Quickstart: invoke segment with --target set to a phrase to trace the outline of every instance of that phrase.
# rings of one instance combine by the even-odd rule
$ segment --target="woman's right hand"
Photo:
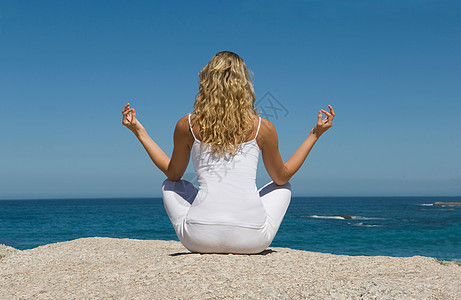
[[[143,127],[140,123],[136,118],[136,112],[134,108],[130,108],[130,103],[127,103],[124,107],[122,111],[123,118],[122,120],[122,124],[135,133],[141,129]]]

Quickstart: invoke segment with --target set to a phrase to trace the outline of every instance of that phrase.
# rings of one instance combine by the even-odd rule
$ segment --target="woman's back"
[[[199,190],[186,218],[188,223],[211,224],[231,224],[237,226],[253,228],[259,228],[263,226],[266,219],[266,215],[256,185],[256,174],[260,150],[257,141],[261,121],[260,117],[255,136],[252,140],[243,143],[234,155],[218,155],[213,153],[208,145],[202,143],[196,138],[192,126],[190,126],[194,141],[191,151],[191,156],[199,185]],[[191,124],[189,114],[189,126]]]
[[[162,191],[165,208],[178,237],[189,251],[209,253],[257,253],[263,251],[273,240],[288,207],[291,197],[291,186],[288,181],[299,169],[319,137],[332,126],[334,115],[333,107],[329,106],[331,111],[319,110],[317,123],[299,147],[287,161],[283,163],[278,146],[278,138],[275,128],[271,122],[257,117],[252,73],[237,54],[227,51],[223,51],[216,54],[199,73],[199,88],[194,105],[194,114],[192,122],[190,116],[182,118],[177,122],[174,134],[174,148],[170,159],[150,137],[145,129],[136,118],[136,111],[128,104],[122,109],[123,122],[138,138],[155,164],[167,177],[162,186]],[[256,173],[260,150],[268,174],[273,181],[258,190],[256,186]],[[191,158],[198,177],[199,191],[190,182],[181,179]]]

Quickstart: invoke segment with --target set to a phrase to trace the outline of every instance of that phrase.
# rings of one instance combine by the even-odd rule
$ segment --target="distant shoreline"
[[[433,206],[461,206],[461,202],[434,202]]]

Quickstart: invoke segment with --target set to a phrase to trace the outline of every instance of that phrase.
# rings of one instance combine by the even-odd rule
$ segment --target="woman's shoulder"
[[[274,139],[277,140],[277,134],[275,128],[275,127],[272,122],[267,119],[261,117],[261,123],[259,131],[257,138],[258,146],[259,144],[260,149],[263,149],[265,144],[269,141],[274,141]]]
[[[176,126],[177,127],[181,128],[179,129],[183,129],[186,128],[187,129],[189,125],[189,118],[187,114],[186,116],[182,117],[177,121]]]
[[[261,119],[260,132],[263,133],[271,133],[275,132],[275,127],[272,122],[267,119],[260,117]]]
[[[188,115],[181,117],[178,121],[176,125],[175,131],[183,137],[189,139],[187,140],[193,141],[198,138],[200,141],[198,129],[197,130],[196,125],[194,129],[194,114],[188,114]],[[194,133],[191,133],[193,129]]]
[[[175,132],[180,134],[183,135],[190,135],[190,133],[189,118],[187,114],[186,116],[182,117],[177,121],[175,129]]]

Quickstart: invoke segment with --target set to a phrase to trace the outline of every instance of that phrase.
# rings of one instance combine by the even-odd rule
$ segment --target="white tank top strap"
[[[191,123],[191,114],[188,114],[188,117],[190,130],[195,140],[197,140],[197,138],[195,137]]]
[[[261,117],[259,117],[259,122],[257,130],[255,137],[256,140],[257,137],[260,129],[261,121]]]

